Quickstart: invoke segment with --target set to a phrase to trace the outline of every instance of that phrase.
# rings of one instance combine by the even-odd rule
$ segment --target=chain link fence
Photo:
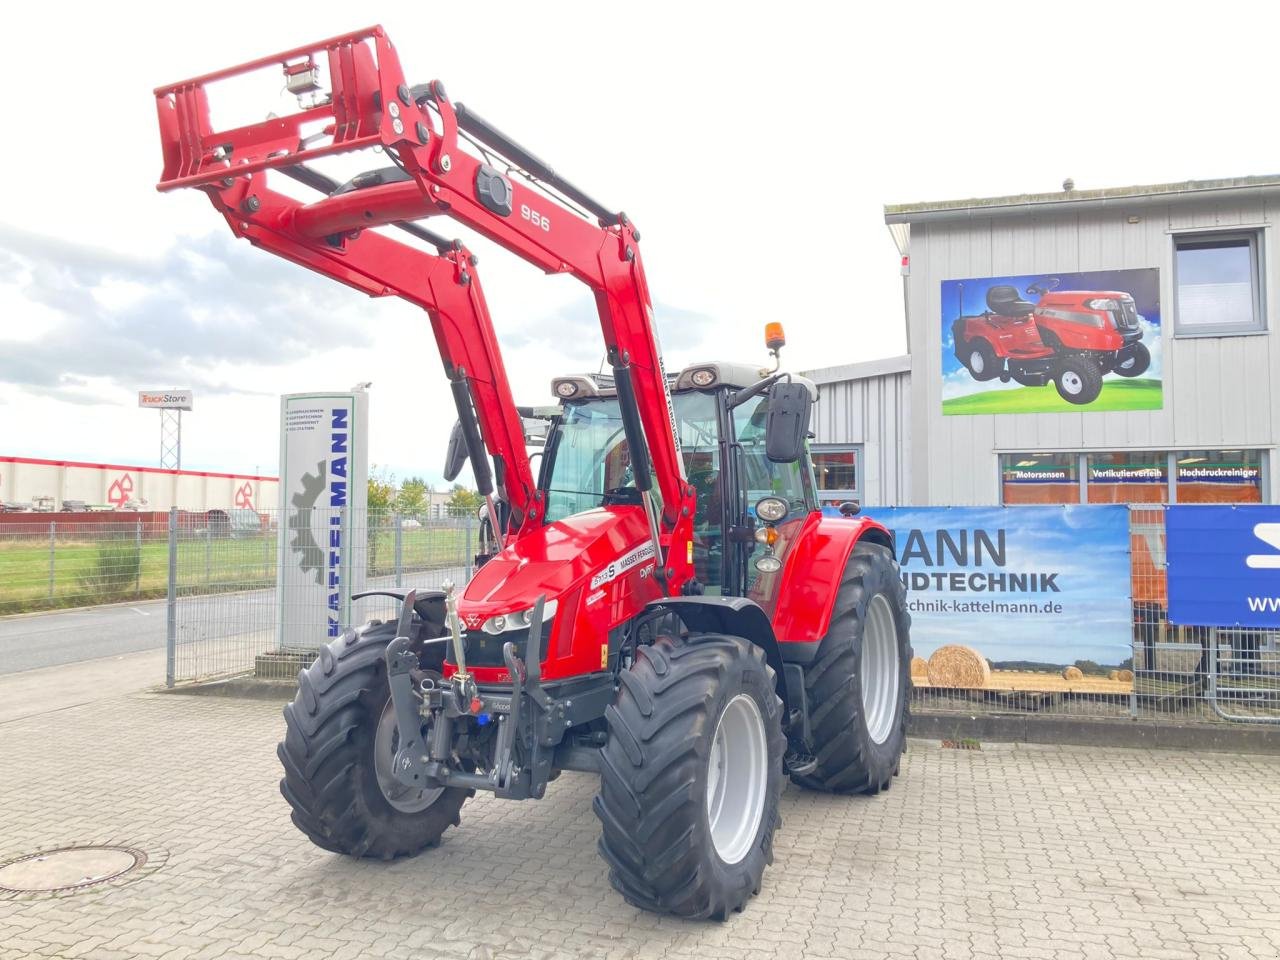
[[[1230,722],[1280,724],[1280,630],[1175,625],[1169,622],[1164,507],[1134,506],[1129,510],[1131,634],[1127,655],[1111,665],[1077,659],[1051,671],[997,669],[989,662],[982,681],[951,689],[930,684],[921,661],[913,665],[913,710],[917,712],[1044,715],[1061,717],[1163,720],[1167,722]],[[1063,658],[1072,658],[1070,637],[1054,637],[1045,645]],[[1083,635],[1089,624],[1077,625]]]

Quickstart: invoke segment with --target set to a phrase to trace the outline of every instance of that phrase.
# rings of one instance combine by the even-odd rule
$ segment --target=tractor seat
[[[1020,317],[1029,315],[1034,310],[1034,305],[1030,302],[1023,299],[1016,287],[1009,285],[998,285],[990,288],[987,293],[986,298],[988,309],[998,315],[1010,317]]]

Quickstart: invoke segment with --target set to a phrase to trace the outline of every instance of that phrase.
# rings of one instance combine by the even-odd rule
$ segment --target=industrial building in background
[[[874,506],[1070,504],[1275,503],[1280,435],[1280,340],[1276,340],[1274,229],[1280,204],[1280,175],[890,206],[884,214],[902,256],[909,356],[808,371],[822,394],[815,412],[814,463],[823,502],[856,499]]]
[[[128,511],[167,511],[172,507],[191,512],[274,509],[278,501],[278,478],[269,476],[156,468],[141,466],[0,456],[0,510],[8,514],[64,512],[88,513]]]

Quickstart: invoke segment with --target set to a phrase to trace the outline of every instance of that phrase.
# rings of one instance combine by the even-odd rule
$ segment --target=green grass
[[[109,564],[119,552],[103,553],[92,539],[55,541],[51,579],[49,542],[0,541],[0,615],[136,600],[156,599],[168,595],[168,544],[165,539],[142,542],[135,573],[129,565],[127,577],[104,575],[103,561]],[[262,537],[195,539],[180,540],[177,547],[177,579],[179,596],[266,588],[275,584],[277,543],[274,531]],[[412,572],[465,564],[466,530],[428,527],[402,530],[402,570]],[[394,532],[378,531],[370,548],[368,577],[395,573]],[[132,536],[127,536],[121,546],[133,547]]]
[[[998,390],[943,400],[943,415],[1001,414],[1016,413],[1068,413],[1150,410],[1162,409],[1162,381],[1153,379],[1139,378],[1130,380],[1120,379],[1105,379],[1100,396],[1088,405],[1072,404],[1062,399],[1053,385]]]

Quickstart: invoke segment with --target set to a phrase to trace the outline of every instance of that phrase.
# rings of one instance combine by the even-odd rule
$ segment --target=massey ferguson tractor
[[[1057,291],[1060,279],[1047,277],[1028,286],[1028,293],[1039,298],[1035,305],[1024,299],[1014,285],[995,285],[986,292],[987,311],[979,315],[963,316],[963,286],[959,314],[952,325],[954,354],[976,381],[1012,380],[1024,386],[1044,386],[1052,379],[1060,396],[1071,404],[1090,404],[1101,392],[1104,375],[1111,372],[1130,378],[1140,376],[1150,365],[1150,352],[1141,342],[1142,333],[1132,294],[1119,291]]]
[[[470,583],[438,592],[402,594],[399,622],[369,621],[321,648],[285,711],[281,790],[299,830],[325,851],[388,860],[435,846],[478,790],[506,799],[542,798],[561,771],[587,771],[600,776],[594,806],[611,883],[631,904],[684,917],[724,919],[758,892],[771,857],[784,779],[816,791],[874,794],[890,786],[903,752],[911,651],[904,593],[889,531],[868,518],[822,515],[805,444],[814,386],[788,373],[725,362],[698,363],[670,375],[664,371],[635,223],[597,201],[432,82],[410,86],[384,30],[375,26],[156,90],[164,160],[160,189],[199,188],[240,238],[372,296],[398,296],[426,310],[458,412],[449,471],[469,459],[493,536]],[[547,272],[572,274],[595,293],[609,372],[556,378],[553,405],[532,409],[515,406],[470,250],[421,224],[443,216],[461,223]],[[212,126],[209,90],[252,73],[299,97],[299,110],[230,129]],[[376,148],[386,165],[341,180],[317,166]],[[540,415],[548,437],[536,478],[525,447],[524,423]],[[773,323],[766,337],[775,359],[785,341]]]

